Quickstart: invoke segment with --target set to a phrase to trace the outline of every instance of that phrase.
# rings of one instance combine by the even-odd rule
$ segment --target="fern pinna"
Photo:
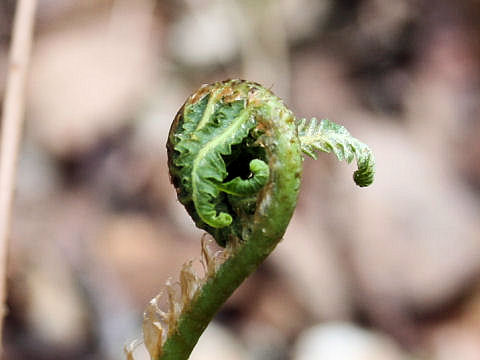
[[[333,152],[338,158],[349,163],[355,159],[358,167],[354,174],[354,181],[361,187],[372,184],[375,169],[373,154],[367,146],[351,136],[345,128],[327,120],[297,121],[291,111],[269,90],[256,83],[242,80],[229,80],[203,86],[190,96],[178,112],[171,127],[167,143],[168,163],[172,182],[176,189],[179,201],[183,204],[197,226],[209,233],[224,250],[220,253],[214,253],[206,237],[202,241],[202,251],[205,274],[199,277],[192,270],[190,261],[183,268],[180,275],[180,294],[175,293],[172,285],[166,285],[170,306],[167,312],[159,309],[156,297],[146,309],[144,319],[144,342],[153,360],[187,359],[201,334],[220,307],[233,292],[267,257],[283,236],[295,208],[301,180],[303,153],[316,159],[316,151]]]

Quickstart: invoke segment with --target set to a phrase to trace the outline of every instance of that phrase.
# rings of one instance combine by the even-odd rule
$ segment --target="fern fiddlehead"
[[[246,239],[253,230],[254,218],[258,223],[258,215],[255,210],[259,203],[267,204],[261,199],[267,195],[267,190],[261,191],[269,182],[269,198],[276,188],[283,187],[290,189],[288,194],[283,217],[289,218],[293,209],[300,180],[301,166],[301,150],[293,115],[278,98],[258,84],[237,80],[205,86],[189,98],[177,115],[172,125],[167,146],[171,179],[177,190],[179,200],[183,204],[198,226],[210,233],[221,246],[225,246],[229,239],[236,238]],[[243,202],[239,209],[239,201]]]
[[[206,273],[203,279],[194,274],[189,263],[182,269],[180,277],[181,299],[175,299],[174,291],[169,286],[170,310],[162,313],[154,298],[146,311],[144,321],[144,340],[153,360],[187,359],[199,337],[219,308],[245,278],[249,276],[270,253],[281,239],[295,209],[302,171],[303,153],[315,158],[315,151],[333,152],[340,160],[352,161],[356,157],[358,169],[354,174],[354,180],[360,187],[372,184],[374,172],[374,158],[368,147],[350,135],[345,128],[327,120],[297,121],[291,111],[273,93],[256,83],[240,80],[228,80],[204,86],[188,98],[177,114],[171,127],[167,144],[168,162],[172,182],[176,189],[179,201],[183,204],[197,226],[211,234],[217,243],[225,249],[221,258],[212,254],[206,241],[202,242]]]

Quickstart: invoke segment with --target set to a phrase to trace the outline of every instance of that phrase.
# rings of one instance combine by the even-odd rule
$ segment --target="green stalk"
[[[259,239],[252,239],[244,244],[232,254],[221,266],[214,277],[210,278],[202,287],[197,297],[191,303],[188,309],[184,310],[178,321],[177,329],[173,334],[169,336],[163,346],[163,353],[157,358],[160,360],[170,360],[187,359],[201,335],[213,317],[222,305],[238,287],[263,261],[266,258],[277,242],[272,242],[273,244],[264,243]]]

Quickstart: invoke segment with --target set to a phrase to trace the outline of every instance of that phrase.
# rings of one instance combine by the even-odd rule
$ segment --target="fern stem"
[[[257,268],[274,248],[278,241],[265,242],[260,239],[251,239],[239,247],[220,267],[212,278],[208,279],[199,291],[198,295],[190,304],[190,308],[182,313],[178,321],[176,332],[169,336],[163,346],[163,354],[159,356],[158,360],[172,360],[187,359],[201,335],[213,317],[217,312],[221,306],[248,276]]]

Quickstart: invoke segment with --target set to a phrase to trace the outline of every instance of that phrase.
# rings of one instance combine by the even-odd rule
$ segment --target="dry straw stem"
[[[0,159],[0,307],[0,341],[2,336],[3,320],[6,311],[6,270],[9,232],[11,215],[11,209],[14,189],[16,165],[25,105],[25,86],[32,41],[35,13],[37,0],[18,0],[16,9],[13,27],[5,95],[3,103],[2,136]]]

